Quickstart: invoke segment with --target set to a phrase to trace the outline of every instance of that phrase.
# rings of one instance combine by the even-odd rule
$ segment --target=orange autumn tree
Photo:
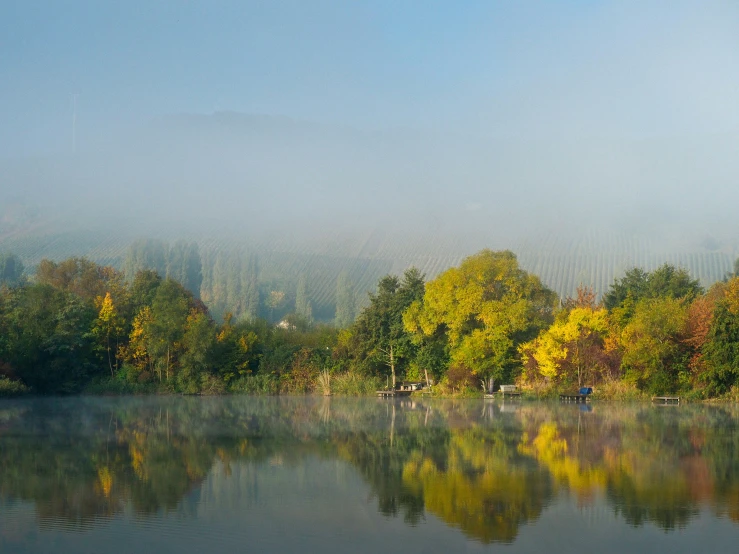
[[[708,340],[717,302],[721,300],[726,293],[727,287],[726,283],[717,283],[705,294],[695,299],[689,306],[685,334],[684,343],[692,349],[692,353],[689,363],[689,367],[694,378],[704,373],[707,368],[702,349]]]

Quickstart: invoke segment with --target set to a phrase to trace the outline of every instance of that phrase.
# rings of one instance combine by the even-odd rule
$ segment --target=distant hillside
[[[256,268],[260,294],[282,298],[280,310],[270,308],[271,316],[289,309],[299,278],[306,281],[316,317],[327,320],[333,316],[338,274],[342,274],[354,285],[360,304],[382,275],[416,266],[430,278],[482,248],[514,250],[523,267],[537,274],[560,295],[572,295],[578,284],[591,285],[600,294],[632,265],[652,269],[665,262],[685,267],[706,286],[723,277],[739,253],[736,217],[739,135],[640,140],[592,140],[573,142],[495,138],[494,133],[466,135],[437,130],[361,130],[278,117],[231,113],[183,114],[162,117],[73,155],[0,160],[0,250],[16,252],[30,269],[41,259],[85,255],[100,263],[121,267],[129,244],[140,238],[196,242],[204,261],[203,297],[213,299],[221,312],[240,302],[233,263]],[[212,275],[228,273],[227,284],[215,283]]]
[[[650,270],[666,262],[686,268],[707,287],[730,271],[739,253],[735,245],[717,243],[676,245],[668,249],[647,240],[620,235],[604,236],[592,232],[576,238],[563,238],[552,234],[508,244],[492,241],[456,238],[443,234],[416,235],[395,233],[378,228],[366,232],[311,234],[280,233],[225,237],[216,233],[211,236],[182,229],[157,230],[153,228],[142,230],[116,225],[111,228],[61,230],[51,223],[44,226],[35,223],[0,238],[0,250],[16,253],[30,270],[43,258],[58,260],[73,256],[86,256],[99,263],[122,268],[127,249],[135,239],[145,236],[173,242],[180,238],[195,241],[199,247],[203,263],[202,297],[220,308],[216,312],[234,311],[238,287],[227,293],[226,284],[213,286],[213,272],[218,259],[225,269],[236,260],[251,257],[256,263],[258,284],[263,298],[272,291],[284,293],[284,300],[274,317],[292,310],[298,280],[304,277],[315,318],[328,321],[334,317],[337,277],[344,272],[353,283],[360,306],[366,299],[366,293],[373,290],[380,277],[388,273],[399,274],[414,265],[431,278],[483,247],[496,249],[509,248],[518,255],[522,267],[540,276],[543,282],[563,296],[572,295],[579,284],[591,286],[600,294],[630,267],[637,266]]]

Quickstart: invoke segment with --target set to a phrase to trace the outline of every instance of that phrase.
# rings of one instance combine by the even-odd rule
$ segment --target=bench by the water
[[[501,385],[499,390],[497,394],[498,395],[504,398],[509,397],[520,397],[521,393],[517,391],[517,385]],[[488,399],[496,398],[496,394],[492,393],[487,393],[483,396]]]
[[[376,391],[377,397],[394,397],[409,396],[413,392],[423,390],[423,383],[417,382],[403,382],[394,389]]]
[[[505,398],[521,398],[521,392],[509,392],[499,391],[495,393],[486,393],[484,398],[495,398],[499,396]]]
[[[517,391],[517,385],[500,385],[500,394],[504,397],[509,396],[516,397],[521,395],[521,393]]]
[[[662,404],[677,404],[681,401],[679,396],[657,396],[652,398],[652,402]]]

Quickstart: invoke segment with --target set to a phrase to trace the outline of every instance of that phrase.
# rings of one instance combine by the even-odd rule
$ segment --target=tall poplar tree
[[[142,270],[148,269],[156,271],[161,276],[167,276],[168,246],[163,241],[151,239],[141,239],[132,243],[127,252],[124,264],[124,271],[127,282],[132,282],[137,273]]]
[[[339,275],[337,280],[336,297],[336,308],[335,323],[337,327],[342,328],[347,327],[352,324],[355,318],[356,302],[354,287],[346,271],[342,271]]]
[[[303,273],[298,280],[296,291],[295,312],[302,317],[308,322],[312,323],[312,306],[308,295],[306,279]]]
[[[10,287],[20,285],[23,279],[24,266],[20,259],[13,254],[6,254],[0,253],[0,285],[6,285]]]

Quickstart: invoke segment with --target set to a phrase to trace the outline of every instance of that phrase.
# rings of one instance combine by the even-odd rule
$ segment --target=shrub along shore
[[[684,270],[667,264],[649,273],[635,267],[614,282],[600,300],[586,285],[579,288],[575,297],[560,299],[534,275],[520,268],[513,252],[483,250],[428,281],[415,269],[383,277],[354,321],[342,328],[310,320],[310,306],[296,306],[296,312],[275,323],[262,319],[236,319],[228,313],[218,322],[198,296],[175,279],[144,268],[127,280],[122,272],[78,257],[59,262],[43,260],[32,279],[24,276],[21,262],[13,256],[0,256],[0,396],[35,394],[307,394],[368,395],[394,381],[434,382],[433,396],[479,396],[504,384],[517,384],[525,397],[546,398],[592,385],[597,399],[644,399],[654,395],[674,394],[689,399],[739,399],[739,278],[734,274],[706,290]]]

